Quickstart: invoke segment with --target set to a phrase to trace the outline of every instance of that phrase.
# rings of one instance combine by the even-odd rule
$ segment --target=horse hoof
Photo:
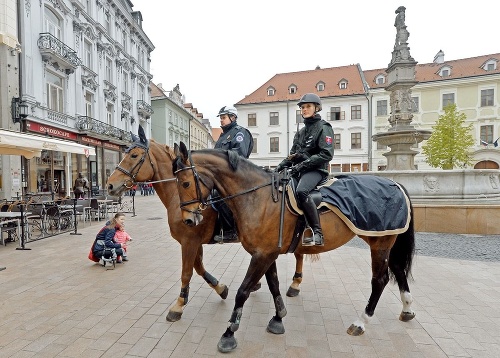
[[[404,321],[402,322],[407,322],[413,319],[416,315],[414,312],[401,312],[400,317],[399,315],[399,320]]]
[[[359,336],[363,334],[365,330],[363,328],[353,324],[351,324],[347,331],[348,334],[354,336]]]
[[[229,337],[225,337],[223,335],[219,341],[217,348],[218,347],[219,352],[223,353],[227,353],[233,350],[237,347],[237,342],[234,336]]]
[[[181,319],[182,313],[182,312],[169,311],[168,316],[167,314],[166,320],[169,322],[175,322]]]
[[[269,321],[269,323],[266,330],[271,333],[276,334],[283,334],[285,333],[285,329],[283,324],[282,321],[278,321],[273,318]]]
[[[221,292],[220,296],[222,299],[226,299],[228,295],[228,288],[225,284],[224,286],[224,290]]]
[[[259,281],[253,288],[251,291],[252,292],[258,291],[261,287],[261,283]]]
[[[295,297],[299,295],[300,290],[290,287],[289,286],[288,292],[287,290],[286,296],[291,297]]]

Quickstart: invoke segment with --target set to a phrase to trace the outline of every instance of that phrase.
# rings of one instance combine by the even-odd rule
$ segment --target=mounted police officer
[[[237,124],[237,109],[232,106],[224,106],[219,111],[218,116],[220,120],[222,131],[223,131],[215,145],[215,149],[231,150],[235,151],[241,156],[248,159],[253,149],[253,139],[251,133],[245,128]],[[221,233],[215,236],[214,240],[221,243],[225,241],[232,241],[237,240],[237,234],[235,230],[235,225],[233,215],[223,200],[214,204],[215,209],[219,212],[219,219],[221,226]],[[219,193],[214,193],[213,198],[217,197]]]
[[[305,126],[296,133],[293,142],[290,152],[290,155],[286,158],[277,166],[276,171],[281,171],[285,168],[291,167],[291,175],[299,179],[296,190],[299,207],[303,210],[304,215],[313,233],[313,237],[305,237],[303,240],[303,246],[313,246],[311,245],[323,246],[324,242],[318,210],[309,193],[324,179],[329,175],[329,163],[333,157],[333,130],[330,124],[322,119],[319,113],[322,108],[320,97],[312,93],[308,93],[302,96],[298,104],[303,118]]]

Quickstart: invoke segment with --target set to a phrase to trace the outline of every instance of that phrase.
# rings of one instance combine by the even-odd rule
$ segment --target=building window
[[[443,69],[441,72],[441,77],[448,77],[450,76],[450,72],[449,69]]]
[[[253,141],[253,147],[251,153],[257,153],[257,145],[258,143],[256,138],[254,137],[252,137]]]
[[[332,121],[345,120],[345,111],[341,111],[341,107],[331,107],[329,112],[327,114],[327,120]]]
[[[355,106],[351,106],[351,120],[360,120],[361,118],[361,105],[353,105]]]
[[[449,94],[444,94],[442,95],[443,109],[447,106],[455,103],[455,94],[453,93],[447,93]]]
[[[122,44],[125,51],[127,51],[127,46],[126,31],[122,31]]]
[[[47,8],[45,8],[45,31],[51,34],[58,39],[61,39],[61,21],[58,17],[51,9]]]
[[[341,135],[339,134],[334,134],[334,139],[333,137],[334,143],[334,149],[336,149],[340,150],[341,148]]]
[[[107,124],[112,125],[113,125],[113,104],[109,103],[108,103],[106,108],[106,112]]]
[[[485,90],[481,90],[481,107],[489,106],[493,106],[494,104],[494,89],[487,89]]]
[[[270,140],[270,151],[271,153],[275,153],[279,152],[279,137],[271,137]]]
[[[48,108],[54,111],[63,112],[64,95],[63,86],[63,81],[61,77],[56,76],[49,72],[48,71],[46,76],[47,80],[47,102]]]
[[[253,127],[257,126],[256,117],[256,113],[252,113],[248,114],[248,125],[249,127]]]
[[[123,72],[122,79],[122,84],[123,88],[122,89],[124,93],[127,93],[128,91],[128,78],[129,76],[127,72]]]
[[[89,117],[92,117],[93,115],[93,94],[89,92],[86,92],[85,95],[85,115]]]
[[[339,84],[340,89],[347,89],[347,82],[343,81]]]
[[[409,110],[413,113],[418,113],[419,111],[419,97],[411,97],[412,102],[411,105],[411,110]]]
[[[303,123],[303,119],[300,108],[299,110],[296,110],[296,124],[298,124]]]
[[[493,62],[491,63],[487,63],[485,67],[485,70],[488,71],[492,71],[496,69],[495,63]]]
[[[110,13],[106,12],[105,15],[105,27],[107,31],[108,34],[111,34],[111,17]]]
[[[381,101],[377,101],[377,116],[380,116],[387,115],[387,100],[379,100]]]
[[[376,80],[376,84],[380,85],[385,83],[385,77],[381,75],[377,77]]]
[[[91,6],[92,4],[92,0],[86,0],[86,10],[87,14],[91,15],[91,10],[92,10]]]
[[[177,126],[178,126],[179,121],[178,123],[178,117],[177,113],[175,113],[174,118],[174,125]]]
[[[296,86],[290,86],[289,89],[289,94],[295,94],[297,89]]]
[[[325,84],[323,83],[318,83],[316,87],[317,89],[317,91],[324,91],[325,87]]]
[[[83,58],[84,64],[87,68],[92,69],[92,43],[89,41],[85,39],[84,44],[84,54]]]
[[[480,139],[483,143],[485,142],[489,144],[493,143],[493,125],[484,125],[480,127]]]
[[[108,82],[112,83],[112,62],[110,58],[106,57],[105,71],[106,79]]]
[[[270,96],[274,96],[275,92],[275,89],[273,88],[269,88],[267,91],[267,95]]]
[[[139,85],[138,88],[138,97],[139,95],[138,99],[144,101],[145,90],[143,85]],[[177,117],[177,114],[176,115]]]
[[[277,112],[270,112],[270,125],[279,125],[279,113]]]
[[[357,132],[359,133],[351,133],[351,149],[361,149],[361,133]]]

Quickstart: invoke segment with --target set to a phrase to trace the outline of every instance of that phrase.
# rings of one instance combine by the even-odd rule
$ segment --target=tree
[[[426,143],[422,147],[422,152],[426,157],[426,161],[430,166],[446,170],[450,170],[458,167],[463,168],[472,164],[472,156],[470,148],[474,145],[473,128],[473,123],[465,127],[466,115],[457,111],[455,104],[449,104],[444,109],[445,113],[439,117],[435,126],[433,126],[433,133]]]

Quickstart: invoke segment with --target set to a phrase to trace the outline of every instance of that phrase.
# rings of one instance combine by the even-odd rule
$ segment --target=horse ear
[[[188,157],[188,151],[186,145],[181,140],[180,145],[180,154],[183,158],[184,161],[186,161]]]
[[[138,133],[141,143],[146,144],[147,142],[147,140],[144,129],[143,128],[140,124],[139,126]]]
[[[137,142],[139,141],[139,137],[133,133],[131,132],[130,131],[131,137],[133,142]]]
[[[180,151],[179,147],[177,143],[174,143],[174,153],[176,157],[180,156]]]

